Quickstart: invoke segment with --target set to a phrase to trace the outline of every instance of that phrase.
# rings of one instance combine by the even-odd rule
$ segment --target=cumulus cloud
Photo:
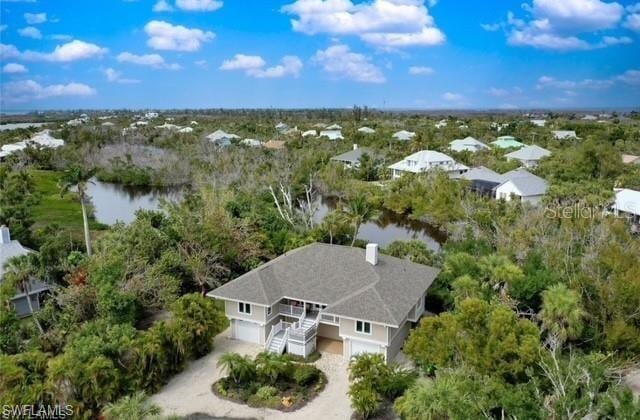
[[[640,32],[640,3],[637,4],[628,8],[631,13],[627,16],[623,24],[624,27],[631,30],[635,32]]]
[[[542,76],[537,80],[536,89],[540,90],[550,88],[566,90],[583,89],[601,89],[610,87],[613,83],[613,81],[609,79],[584,79],[579,81],[565,80],[560,80],[550,76]]]
[[[53,34],[55,35],[51,35],[51,39],[53,39],[59,41],[69,41],[73,39],[74,38],[70,35],[64,34]]]
[[[8,102],[25,102],[33,100],[39,100],[53,97],[68,96],[90,96],[96,94],[96,90],[88,85],[80,83],[76,83],[60,84],[44,86],[33,80],[25,80],[21,81],[10,82],[2,85],[2,98]]]
[[[385,83],[385,77],[379,68],[371,62],[369,58],[362,54],[352,52],[347,45],[337,44],[339,45],[333,45],[324,50],[320,50],[316,52],[312,59],[313,62],[321,66],[323,70],[334,77],[369,83]]]
[[[623,82],[632,85],[636,86],[640,86],[640,70],[632,69],[633,70],[628,70],[624,73],[620,75],[615,77],[615,80]]]
[[[435,23],[427,8],[422,0],[374,0],[370,2],[355,3],[350,0],[298,0],[280,9],[285,13],[296,17],[290,20],[295,31],[311,35],[322,33],[332,35],[351,35],[360,37],[363,41],[382,48],[398,48],[416,46],[429,46],[442,44],[445,40],[445,34],[436,27]]]
[[[100,57],[107,53],[108,50],[97,45],[78,40],[74,40],[65,44],[59,45],[50,53],[46,53],[30,51],[26,51],[20,55],[25,59],[30,60],[38,60],[54,62],[69,62],[86,59]]]
[[[518,19],[510,12],[507,19],[508,35],[508,43],[515,46],[528,46],[536,48],[562,51],[577,50],[584,50],[620,44],[621,43],[608,43],[604,40],[593,44],[580,36],[582,35],[615,28],[620,22],[624,13],[624,9],[619,3],[596,0],[532,0],[531,4],[527,3],[523,4],[524,10],[530,14],[530,20]]]
[[[24,16],[26,23],[30,25],[38,24],[43,23],[47,21],[47,14],[45,13],[25,13]]]
[[[493,32],[498,31],[501,27],[502,26],[498,23],[493,23],[495,24],[482,24],[480,25],[482,29],[486,30],[484,31]]]
[[[103,71],[108,81],[114,83],[127,84],[131,84],[138,83],[141,81],[134,79],[128,79],[122,77],[122,73],[112,68],[108,68]]]
[[[177,8],[187,11],[214,11],[220,9],[223,5],[223,1],[211,0],[176,0],[175,4]]]
[[[409,67],[408,72],[411,75],[429,75],[434,73],[435,72],[433,68],[429,67],[421,66],[413,66]]]
[[[256,78],[278,78],[290,75],[296,77],[298,76],[303,66],[302,61],[296,56],[285,56],[281,59],[280,64],[270,67],[265,67],[266,63],[263,57],[240,54],[236,54],[233,59],[223,61],[220,67],[221,70],[239,70],[244,71],[246,75]]]
[[[152,9],[155,12],[170,12],[174,10],[174,8],[165,0],[158,0],[154,5]]]
[[[13,45],[9,44],[4,44],[0,43],[0,59],[3,60],[19,57],[21,54],[19,50]]]
[[[160,69],[160,68],[172,70],[177,70],[181,68],[180,64],[174,63],[167,63],[161,55],[157,54],[150,54],[138,55],[128,52],[121,52],[116,58],[118,62],[124,63],[128,63],[145,66],[156,68]]]
[[[214,38],[215,34],[210,31],[204,31],[200,29],[193,29],[178,25],[173,25],[167,22],[154,20],[145,25],[145,31],[149,37],[147,43],[151,48],[161,50],[184,51],[190,52],[199,50],[203,43],[207,42]]]
[[[2,71],[3,73],[10,74],[14,74],[25,73],[29,70],[23,65],[18,63],[8,63],[3,66]]]
[[[488,91],[489,94],[496,97],[505,97],[510,95],[510,92],[506,89],[501,88],[491,87]]]
[[[42,39],[42,35],[40,31],[37,28],[33,27],[24,27],[26,28],[19,29],[18,32],[20,36],[35,39]]]
[[[442,96],[442,99],[449,102],[459,102],[463,100],[464,96],[458,93],[449,92],[445,92]]]

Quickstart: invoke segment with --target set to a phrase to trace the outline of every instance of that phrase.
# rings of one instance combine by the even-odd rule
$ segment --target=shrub
[[[295,369],[293,373],[293,378],[296,383],[301,386],[307,385],[315,381],[319,378],[320,372],[316,367],[309,365],[298,365]]]
[[[260,399],[265,401],[271,397],[272,397],[278,394],[278,389],[272,386],[266,385],[261,387],[257,390],[257,391],[255,395]]]
[[[349,390],[349,395],[351,399],[352,406],[358,415],[365,419],[369,418],[379,410],[381,406],[381,401],[380,394],[373,389],[370,384],[364,381],[353,383]]]

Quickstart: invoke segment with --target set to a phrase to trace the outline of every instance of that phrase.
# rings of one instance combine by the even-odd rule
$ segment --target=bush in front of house
[[[234,353],[224,353],[218,362],[218,366],[226,372],[227,376],[214,383],[212,389],[216,395],[237,402],[244,403],[252,407],[264,407],[286,411],[293,411],[303,406],[321,392],[326,384],[326,377],[323,372],[313,365],[295,360],[287,355],[280,355],[264,352],[257,355],[254,359]]]
[[[380,412],[382,408],[391,404],[396,398],[404,393],[417,380],[417,374],[396,364],[387,364],[382,354],[369,354],[365,353],[352,358],[349,364],[349,378],[351,382],[350,388],[348,393],[351,399],[352,406],[359,418],[366,419]]]

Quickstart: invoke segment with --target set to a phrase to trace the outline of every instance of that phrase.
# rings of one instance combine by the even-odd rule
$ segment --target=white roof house
[[[529,168],[536,167],[541,159],[551,155],[551,152],[548,150],[536,145],[528,145],[505,155],[508,160],[519,160],[524,167]]]
[[[406,157],[406,158],[387,167],[392,170],[392,174],[393,178],[397,178],[401,176],[405,173],[420,173],[438,169],[446,171],[452,175],[465,173],[469,168],[462,164],[456,162],[452,157],[440,152],[428,150],[422,150]]]
[[[174,124],[168,123],[165,122],[164,124],[157,126],[156,127],[156,128],[161,129],[176,130],[182,128],[179,126]]]
[[[463,139],[456,139],[449,143],[450,150],[458,152],[469,151],[474,153],[480,150],[485,149],[490,149],[487,145],[480,141],[472,137],[469,136]]]
[[[375,133],[375,130],[371,128],[364,126],[360,128],[356,131],[367,134],[371,134]]]
[[[640,191],[625,188],[621,189],[614,189],[615,195],[615,201],[611,207],[612,212],[616,215],[620,216],[625,215],[629,215],[634,219],[636,223],[640,223]]]
[[[502,175],[504,181],[495,188],[495,198],[510,201],[514,199],[532,204],[536,204],[540,203],[548,188],[547,182],[543,179],[523,169],[516,169]]]
[[[435,124],[434,123],[434,127],[438,129],[443,128],[447,126],[447,120],[443,120],[445,119],[441,120]]]
[[[552,133],[555,139],[561,140],[568,139],[576,139],[578,138],[575,131],[571,130],[553,130]]]
[[[240,143],[246,146],[253,147],[261,147],[263,146],[263,142],[260,142],[262,141],[256,139],[246,138],[247,139],[243,139]]]
[[[315,130],[306,130],[308,131],[304,131],[301,135],[303,137],[307,137],[311,136],[313,137],[317,136],[317,131]]]
[[[590,121],[594,121],[598,119],[596,116],[588,114],[588,115],[583,116],[581,119],[583,120]]]
[[[340,130],[343,128],[339,125],[337,124],[333,124],[325,128],[328,130]]]
[[[214,143],[223,144],[230,144],[231,140],[240,138],[237,134],[228,133],[223,130],[219,129],[205,137],[209,140]]]
[[[191,125],[199,125],[199,124],[198,122],[194,120],[195,121],[191,121],[190,124]]]
[[[343,135],[339,129],[325,129],[327,130],[322,130],[319,135],[321,137],[326,137],[330,140],[339,140],[344,139]]]
[[[396,139],[396,140],[405,141],[411,140],[417,134],[414,132],[412,132],[404,130],[400,130],[392,135],[392,137]]]
[[[193,132],[193,128],[191,127],[184,127],[177,130],[180,133],[189,133]]]
[[[275,127],[277,131],[282,132],[283,132],[289,129],[289,126],[286,124],[282,122],[279,122]]]
[[[30,139],[4,145],[0,147],[0,158],[7,156],[14,153],[25,149],[30,146],[36,146],[53,149],[64,146],[65,142],[61,139],[57,139],[51,136],[50,130],[46,129],[34,134]]]
[[[546,123],[546,120],[544,119],[531,119],[530,122],[534,125],[538,127],[544,127]]]
[[[103,126],[110,127],[110,126],[114,126],[115,124],[112,122],[106,121],[108,122],[104,122],[100,124]]]

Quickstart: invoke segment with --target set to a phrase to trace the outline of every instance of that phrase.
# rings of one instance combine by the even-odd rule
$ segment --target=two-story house
[[[422,173],[431,170],[443,170],[451,175],[458,175],[466,172],[469,168],[462,164],[455,161],[452,157],[440,152],[429,150],[422,150],[406,157],[402,160],[393,164],[388,167],[392,172],[392,178],[398,178],[405,173]]]
[[[285,352],[307,356],[319,347],[336,349],[347,358],[363,352],[383,354],[387,360],[393,360],[400,350],[411,328],[425,312],[426,292],[438,274],[438,269],[401,259],[379,254],[377,244],[369,244],[366,250],[354,247],[314,243],[288,252],[210,292],[207,296],[224,301],[226,314],[231,322],[231,334],[233,338],[262,345],[269,351],[280,353]]]

